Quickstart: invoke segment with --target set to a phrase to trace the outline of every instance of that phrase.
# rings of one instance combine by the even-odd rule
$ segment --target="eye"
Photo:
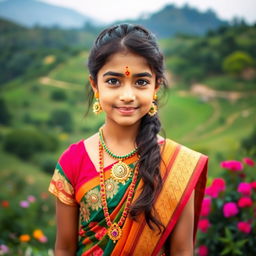
[[[109,78],[111,79],[106,80],[106,84],[107,83],[111,85],[118,85],[119,84],[119,80],[114,78]]]
[[[140,86],[145,86],[149,84],[149,81],[142,79],[138,79],[140,80],[137,80],[136,84]]]

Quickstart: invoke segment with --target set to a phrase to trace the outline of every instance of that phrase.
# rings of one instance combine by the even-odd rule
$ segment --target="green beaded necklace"
[[[112,166],[111,171],[111,176],[114,180],[119,182],[123,184],[131,177],[132,173],[132,169],[124,162],[122,161],[136,154],[138,149],[139,148],[136,148],[128,154],[121,156],[116,155],[109,150],[104,141],[103,133],[103,129],[101,127],[99,130],[99,143],[104,149],[112,158],[120,160],[117,163]]]
[[[100,142],[105,150],[109,155],[115,159],[120,159],[118,160],[125,159],[126,159],[136,154],[136,153],[138,149],[137,147],[129,153],[125,155],[121,156],[116,155],[112,152],[110,150],[107,146],[104,140],[103,133],[103,129],[102,126],[99,130],[99,136]]]

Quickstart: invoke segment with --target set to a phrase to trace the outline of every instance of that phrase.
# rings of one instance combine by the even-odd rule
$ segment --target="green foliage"
[[[6,103],[4,99],[2,98],[0,98],[0,124],[5,125],[9,125],[11,121],[11,115]]]
[[[234,52],[230,55],[225,58],[223,62],[223,70],[228,73],[238,75],[247,68],[252,67],[254,64],[255,63],[253,59],[250,55],[245,52],[239,51],[235,51],[237,52]]]
[[[8,245],[9,251],[7,255],[33,255],[48,256],[48,250],[54,247],[54,237],[55,237],[53,225],[54,221],[53,217],[55,212],[54,201],[50,200],[48,193],[40,188],[40,186],[31,182],[36,178],[30,175],[28,180],[26,174],[16,171],[0,172],[0,184],[1,188],[0,201],[0,221],[1,225],[0,244]],[[28,235],[30,240],[27,242],[23,242],[19,239],[21,235]],[[41,236],[44,236],[44,240],[40,240],[38,236],[35,236],[35,232],[40,230]],[[33,254],[28,254],[30,250]]]
[[[54,151],[58,148],[58,143],[57,139],[50,135],[34,130],[16,129],[7,134],[4,141],[4,149],[8,152],[16,155],[21,158],[25,160],[29,159],[35,154],[39,152],[50,151]]]
[[[51,94],[51,99],[55,100],[56,101],[63,101],[67,99],[67,96],[64,90],[61,90],[57,89],[59,90],[54,90]]]
[[[50,117],[48,123],[49,125],[53,127],[57,127],[61,129],[66,132],[71,132],[73,128],[73,120],[71,115],[69,111],[64,109],[56,109],[51,112]]]
[[[241,147],[246,150],[247,153],[252,155],[255,156],[256,156],[256,129],[255,127],[251,134],[243,139],[242,139],[241,143]]]

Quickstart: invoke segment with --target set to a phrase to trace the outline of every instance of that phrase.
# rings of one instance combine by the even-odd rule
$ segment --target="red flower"
[[[251,185],[250,183],[242,182],[241,182],[238,187],[237,191],[240,193],[245,196],[249,196],[251,193]]]
[[[203,200],[202,204],[201,215],[202,216],[206,216],[204,217],[208,216],[211,210],[211,198],[207,197],[206,196]]]
[[[199,246],[198,251],[198,255],[201,256],[208,256],[208,247],[204,245],[200,245],[202,246]]]
[[[241,171],[243,169],[243,165],[240,161],[232,160],[227,160],[229,161],[224,161],[220,163],[221,167],[232,171]]]
[[[210,223],[208,219],[201,219],[200,221],[199,219],[198,227],[202,232],[206,233],[209,227],[210,227]]]
[[[254,161],[250,158],[243,158],[243,162],[248,165],[250,166],[254,166],[255,165]]]
[[[241,208],[248,207],[252,206],[253,202],[251,198],[249,197],[241,197],[238,202],[238,206]]]
[[[223,207],[223,213],[226,218],[227,218],[237,215],[239,211],[237,206],[236,203],[232,202],[227,202],[229,203],[225,203]]]
[[[10,201],[5,200],[1,201],[1,204],[3,208],[8,208],[9,206],[9,202]]]
[[[251,226],[249,222],[238,222],[237,224],[237,228],[242,232],[247,234],[250,233],[251,229]]]

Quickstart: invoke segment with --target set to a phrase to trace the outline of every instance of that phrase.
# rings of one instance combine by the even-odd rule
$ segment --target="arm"
[[[190,198],[184,208],[179,219],[178,220],[170,238],[171,245],[170,246],[170,255],[173,256],[192,256],[194,251],[193,244],[193,239],[194,217],[194,191],[193,191]]]
[[[55,247],[55,256],[74,256],[76,253],[78,234],[78,206],[70,206],[61,202],[58,198],[56,201],[56,213],[57,231]]]

